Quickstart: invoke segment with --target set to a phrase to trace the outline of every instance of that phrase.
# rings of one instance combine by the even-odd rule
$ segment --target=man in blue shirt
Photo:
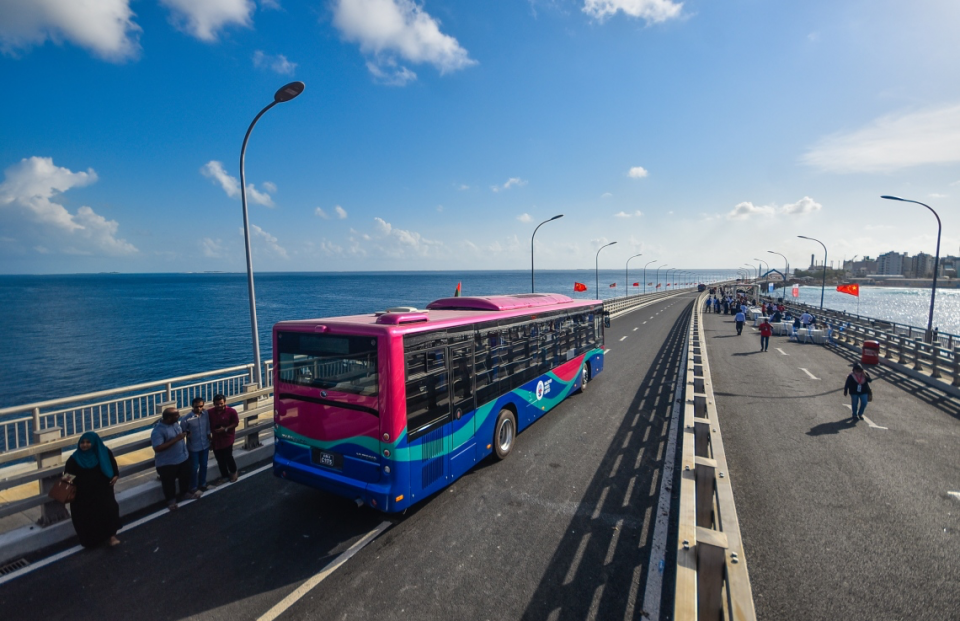
[[[177,481],[182,495],[194,498],[198,496],[189,493],[190,474],[188,454],[184,439],[189,435],[182,431],[179,421],[180,415],[176,407],[169,407],[162,412],[162,420],[155,425],[151,435],[151,444],[155,453],[155,466],[160,477],[164,495],[169,510],[174,510],[178,508],[177,499]]]
[[[192,400],[192,411],[179,421],[182,430],[188,434],[186,440],[190,463],[190,492],[198,495],[207,489],[207,467],[212,435],[208,412],[204,410],[205,400],[201,397],[197,397]]]
[[[745,314],[743,310],[739,310],[735,316],[735,319],[737,335],[741,335],[745,320]]]

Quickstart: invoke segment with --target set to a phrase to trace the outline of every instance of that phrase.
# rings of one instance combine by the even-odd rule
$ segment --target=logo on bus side
[[[538,401],[542,399],[545,395],[550,393],[550,389],[552,384],[552,379],[545,381],[539,381],[537,385],[536,392],[536,397]]]

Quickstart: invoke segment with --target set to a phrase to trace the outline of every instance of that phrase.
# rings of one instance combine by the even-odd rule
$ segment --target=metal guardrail
[[[682,462],[677,550],[677,575],[673,619],[680,621],[717,621],[721,620],[755,621],[756,614],[747,567],[719,425],[702,324],[703,294],[699,297],[692,312],[689,332],[683,420]]]
[[[646,304],[654,300],[670,297],[684,293],[688,293],[692,290],[690,288],[677,290],[627,296],[608,299],[603,301],[603,309],[613,317],[633,309],[638,306]]]
[[[852,349],[861,348],[866,340],[878,342],[880,356],[892,362],[909,368],[937,383],[947,384],[953,387],[960,387],[960,339],[948,334],[940,334],[936,343],[923,342],[923,330],[913,328],[913,338],[904,332],[890,332],[883,328],[884,322],[872,319],[865,323],[850,320],[850,315],[827,309],[822,312],[807,305],[787,302],[784,307],[795,313],[806,311],[817,318],[818,323],[828,326],[830,341]],[[948,339],[950,346],[943,344]]]
[[[63,473],[63,450],[75,447],[77,436],[60,437],[61,431],[58,427],[42,430],[38,442],[32,445],[0,454],[0,464],[9,463],[32,457],[36,460],[38,468],[0,479],[0,491],[40,480],[40,494],[0,505],[0,518],[42,506],[39,525],[46,526],[68,518],[65,508],[47,497],[47,493]],[[244,448],[251,449],[260,446],[260,432],[272,433],[273,417],[261,421],[257,418],[262,414],[271,414],[273,407],[272,401],[262,405],[258,404],[261,398],[272,396],[272,388],[252,390],[227,398],[229,405],[243,403],[243,411],[239,415],[242,427],[236,431],[236,437],[244,440]],[[156,403],[154,414],[103,430],[100,435],[106,439],[119,436],[127,440],[110,448],[116,457],[151,447],[150,438],[139,438],[131,434],[151,428],[160,418],[163,409],[176,406],[174,402]],[[154,457],[136,463],[122,466],[119,475],[124,477],[150,469],[154,466]],[[180,408],[183,412],[190,411],[190,406]]]
[[[0,408],[0,455],[36,443],[36,436],[48,429],[59,428],[64,436],[75,436],[90,430],[106,429],[152,416],[158,403],[174,402],[179,407],[187,407],[194,397],[202,397],[209,402],[215,394],[223,394],[228,397],[243,394],[246,385],[253,382],[253,364],[248,364],[189,375],[17,406]],[[272,361],[265,361],[263,375],[267,386],[272,385]]]

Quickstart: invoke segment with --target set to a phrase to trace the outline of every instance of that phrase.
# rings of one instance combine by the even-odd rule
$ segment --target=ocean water
[[[245,274],[159,274],[137,275],[102,274],[58,276],[0,276],[0,327],[0,408],[245,364],[253,360]],[[257,307],[262,359],[271,359],[270,329],[277,321],[366,313],[398,305],[422,307],[437,298],[452,296],[459,281],[466,296],[530,292],[530,271],[475,271],[469,272],[309,273],[265,273],[256,275]],[[862,288],[859,314],[925,327],[930,290],[910,289]],[[537,291],[595,299],[595,271],[537,271]],[[938,290],[936,324],[945,332],[960,333],[960,290]],[[624,295],[624,270],[600,270],[601,299]],[[855,312],[856,298],[827,289],[825,306]],[[820,287],[801,287],[801,301],[819,305]],[[735,275],[735,271],[702,270],[703,278]],[[642,270],[631,268],[630,282],[642,282]],[[574,281],[588,285],[587,293],[573,293]],[[654,281],[654,272],[648,269],[646,281]]]
[[[4,334],[0,344],[0,408],[245,364],[253,360],[245,273],[235,274],[114,274],[51,276],[0,276],[0,322]],[[256,275],[257,314],[262,360],[271,359],[271,328],[277,321],[367,313],[398,305],[425,307],[431,300],[452,296],[459,281],[464,296],[530,292],[530,271],[474,271],[462,272],[317,273],[265,273]],[[537,291],[596,299],[594,270],[536,272]],[[600,270],[601,298],[623,295],[623,270]],[[573,293],[574,281],[588,285],[587,293]],[[630,269],[631,283],[641,281],[642,270]],[[647,280],[653,282],[654,272],[648,269]]]

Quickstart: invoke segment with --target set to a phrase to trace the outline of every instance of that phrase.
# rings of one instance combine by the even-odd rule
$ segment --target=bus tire
[[[581,371],[581,383],[579,391],[581,393],[585,391],[590,380],[590,370],[589,363],[585,361],[584,365]]]
[[[516,415],[508,408],[503,408],[500,411],[496,421],[493,440],[494,450],[494,454],[498,460],[503,460],[509,455],[515,443],[517,434],[517,422]]]

